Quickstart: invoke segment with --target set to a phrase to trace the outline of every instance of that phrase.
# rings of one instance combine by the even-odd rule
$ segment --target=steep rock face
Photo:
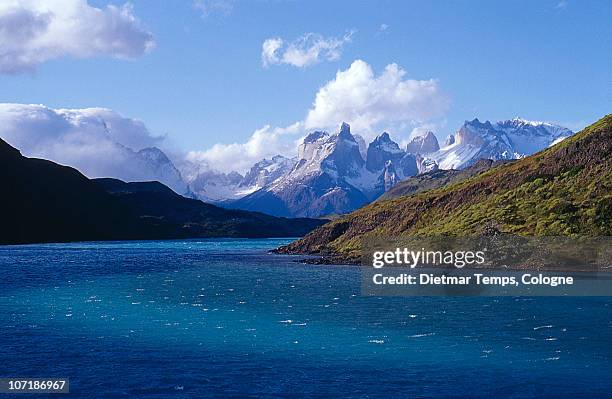
[[[455,143],[455,136],[452,134],[450,134],[446,139],[444,143],[444,146],[449,146]]]
[[[419,155],[418,155],[416,159],[418,174],[426,173],[438,170],[440,168],[439,167],[436,161],[430,158],[423,157]]]
[[[328,214],[346,213],[369,202],[364,193],[350,183],[349,179],[360,179],[365,163],[361,156],[358,143],[350,132],[350,125],[343,123],[338,133],[333,135],[320,131],[309,134],[298,148],[298,161],[289,172],[279,178],[269,185],[230,204],[230,206],[242,209],[265,211],[280,216],[320,216]]]
[[[392,141],[388,133],[385,132],[375,138],[373,142],[369,144],[366,157],[366,169],[372,172],[376,172],[384,169],[386,164],[388,161],[397,162],[404,156],[404,152],[400,148],[398,144]]]
[[[408,177],[413,176],[419,173],[417,159],[418,157],[410,153],[406,153],[400,160],[398,164],[398,169],[401,174],[400,176],[400,180]]]
[[[435,135],[431,131],[427,131],[425,135],[415,137],[409,142],[407,146],[406,151],[413,154],[427,154],[435,152],[440,149],[438,141]]]
[[[356,261],[361,255],[360,242],[364,237],[375,236],[451,235],[462,236],[483,234],[489,225],[504,233],[527,235],[545,235],[608,236],[612,234],[612,115],[608,115],[575,135],[533,155],[495,167],[470,178],[424,192],[376,202],[319,228],[300,240],[280,249],[284,253],[314,253],[338,256],[345,260]]]
[[[356,134],[352,135],[358,144],[361,157],[365,160],[367,159],[367,146],[365,140],[361,135]]]
[[[398,175],[392,161],[390,160],[386,162],[384,170],[382,175],[382,179],[384,188],[384,191],[387,191],[397,184],[399,180]]]

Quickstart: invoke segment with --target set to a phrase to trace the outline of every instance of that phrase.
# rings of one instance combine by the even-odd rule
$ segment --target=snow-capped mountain
[[[244,178],[240,181],[238,186],[241,188],[246,188],[252,191],[256,190],[273,183],[278,179],[290,172],[297,162],[296,158],[288,158],[281,155],[276,155],[269,160],[265,159],[253,165],[249,171],[245,174]]]
[[[350,132],[350,125],[343,123],[339,133],[331,135],[322,131],[313,132],[306,136],[298,149],[297,162],[289,172],[266,187],[260,189],[231,204],[231,206],[243,209],[260,211],[282,216],[318,216],[351,211],[367,203],[368,199],[364,193],[348,181],[358,181],[361,177],[365,163],[361,155],[358,143]]]
[[[386,162],[390,160],[396,162],[398,162],[406,153],[400,148],[398,144],[391,140],[390,136],[387,132],[383,132],[382,134],[375,138],[373,142],[369,144],[366,155],[366,167],[369,171],[374,172],[379,171],[385,167]]]
[[[431,132],[413,138],[404,149],[391,139],[389,133],[384,132],[373,140],[365,150],[361,137],[351,133],[349,124],[343,123],[337,134],[330,134],[324,131],[316,131],[307,135],[297,149],[297,157],[291,158],[276,156],[269,160],[265,159],[254,165],[244,177],[234,172],[229,174],[209,171],[200,175],[189,184],[201,199],[217,202],[225,201],[225,206],[258,211],[280,216],[306,216],[313,217],[350,212],[372,201],[401,181],[411,176],[440,169],[461,169],[471,165],[479,159],[508,160],[519,158],[545,148],[573,133],[569,130],[549,123],[527,121],[516,118],[512,120],[490,123],[477,120],[468,121],[455,133],[449,136],[441,149],[435,135]]]
[[[518,118],[492,123],[488,121],[483,123],[477,119],[466,121],[463,125],[455,134],[448,137],[444,146],[435,152],[424,154],[427,158],[436,162],[441,169],[461,169],[471,165],[479,159],[506,160],[518,159],[543,149],[573,134],[571,130],[550,123],[529,121]]]
[[[386,132],[377,137],[368,147],[366,151],[361,148],[358,137],[350,133],[350,125],[343,123],[338,133],[332,134],[322,131],[315,131],[306,136],[298,148],[297,160],[291,170],[270,184],[228,205],[244,209],[260,211],[282,216],[308,216],[313,217],[350,212],[375,199],[402,179],[418,173],[415,155],[404,152],[390,137]]]
[[[150,175],[150,180],[156,180],[161,182],[171,188],[179,194],[191,197],[193,194],[188,185],[183,179],[180,172],[162,150],[156,147],[147,147],[135,153],[144,165],[143,170],[147,171]]]
[[[413,154],[426,154],[435,152],[440,149],[438,141],[436,137],[433,132],[429,131],[424,135],[415,137],[409,142],[407,146],[406,151]]]
[[[188,180],[191,190],[195,193],[196,197],[206,202],[221,202],[226,200],[238,198],[249,193],[247,192],[241,195],[238,187],[243,178],[243,176],[236,172],[223,173],[215,170],[207,168],[204,170],[192,175],[192,179]]]
[[[264,159],[254,164],[244,176],[234,171],[226,173],[212,169],[206,165],[195,165],[191,163],[182,166],[191,171],[185,175],[191,189],[199,199],[209,202],[220,203],[239,199],[261,188],[271,184],[281,177],[287,174],[294,166],[297,160],[288,158],[278,154],[270,159]]]

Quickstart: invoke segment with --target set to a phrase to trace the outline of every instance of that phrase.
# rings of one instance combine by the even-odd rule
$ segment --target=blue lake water
[[[0,247],[0,377],[69,377],[71,397],[94,398],[290,397],[469,397],[612,397],[612,298],[381,298],[360,296],[360,272],[356,267],[306,265],[294,262],[295,258],[266,253],[287,240],[192,240],[180,241],[81,243]]]

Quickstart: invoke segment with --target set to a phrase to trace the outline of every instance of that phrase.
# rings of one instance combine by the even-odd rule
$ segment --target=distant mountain
[[[192,180],[187,180],[191,191],[194,192],[195,196],[203,201],[215,203],[224,201],[230,199],[238,198],[245,194],[240,194],[239,185],[243,178],[243,176],[236,172],[225,173],[207,169],[196,174]]]
[[[385,132],[376,137],[367,147],[361,136],[352,134],[348,124],[343,123],[337,134],[330,134],[324,131],[316,131],[307,135],[297,149],[297,158],[278,156],[257,162],[244,177],[234,172],[229,174],[206,170],[189,181],[191,189],[201,199],[214,202],[222,206],[264,212],[280,216],[316,217],[350,212],[374,200],[400,182],[412,176],[441,170],[458,170],[471,166],[480,159],[503,160],[519,159],[573,134],[570,130],[548,123],[528,121],[517,118],[507,121],[482,123],[477,119],[465,123],[454,135],[450,135],[441,149],[435,134],[429,131],[413,138],[403,149]]]
[[[192,195],[180,172],[166,154],[156,145],[162,142],[162,138],[153,136],[141,121],[124,117],[111,110],[103,108],[71,109],[53,109],[41,105],[0,103],[0,136],[9,144],[20,149],[25,156],[46,159],[75,168],[89,178],[102,177],[111,177],[129,181],[145,181],[154,180],[162,182],[181,195]]]
[[[278,250],[284,253],[306,253],[327,255],[343,261],[357,261],[361,253],[361,242],[363,238],[379,236],[448,235],[459,236],[489,234],[494,231],[521,235],[570,236],[612,236],[612,115],[608,115],[575,135],[533,155],[505,164],[497,166],[468,178],[450,179],[449,184],[416,194],[420,188],[412,189],[408,183],[401,197],[378,201],[317,229],[303,238]],[[547,139],[558,134],[547,131],[541,135]],[[482,128],[491,132],[490,123]],[[534,132],[528,127],[530,138]],[[559,136],[567,132],[562,129]]]
[[[574,134],[571,130],[550,123],[529,121],[518,118],[514,119],[492,123],[488,121],[483,123],[476,119],[467,122],[453,135],[449,136],[445,142],[445,146],[434,152],[426,153],[426,157],[436,162],[440,169],[461,169],[471,165],[480,159],[505,160],[516,159],[532,154]]]
[[[290,171],[266,186],[229,205],[236,208],[267,212],[278,216],[300,216],[313,217],[330,214],[345,213],[364,205],[370,200],[361,190],[355,182],[362,178],[365,163],[361,155],[358,143],[351,134],[349,124],[343,124],[339,133],[332,135],[319,131],[308,134],[299,147],[297,162]]]
[[[281,155],[276,155],[269,160],[265,159],[254,164],[241,180],[238,185],[240,188],[252,191],[262,188],[273,183],[291,171],[297,162],[296,159],[287,158]]]
[[[0,243],[56,242],[61,241],[206,237],[265,237],[298,236],[325,222],[321,220],[279,218],[252,212],[227,210],[195,200],[182,197],[166,186],[157,182],[143,183],[126,183],[114,179],[90,180],[75,169],[45,160],[24,157],[17,150],[0,139],[0,180],[6,188],[0,198]],[[155,151],[150,151],[147,156],[160,155]]]
[[[413,154],[427,154],[435,152],[440,149],[438,141],[435,135],[431,131],[427,131],[425,135],[415,137],[409,142],[407,146],[406,151]]]
[[[243,197],[259,189],[271,184],[281,177],[288,173],[294,166],[297,161],[296,159],[287,158],[281,155],[277,155],[269,159],[264,159],[254,164],[244,176],[234,171],[227,173],[221,172],[208,168],[202,170],[192,171],[197,167],[191,164],[192,173],[185,173],[186,179],[189,185],[190,189],[194,192],[196,197],[202,200],[214,203],[223,204]]]
[[[183,179],[180,172],[162,150],[156,147],[147,147],[135,153],[139,161],[143,163],[142,170],[150,180],[157,180],[165,184],[181,195],[193,196],[189,186]]]

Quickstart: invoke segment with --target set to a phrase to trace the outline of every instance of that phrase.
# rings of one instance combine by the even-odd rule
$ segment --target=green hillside
[[[337,256],[346,260],[356,260],[360,255],[361,238],[367,236],[453,235],[458,236],[489,234],[496,231],[521,235],[576,236],[591,236],[612,235],[612,161],[610,155],[612,147],[612,113],[571,137],[552,147],[524,159],[494,168],[460,182],[416,194],[374,203],[317,229],[303,238],[278,250],[284,253],[312,253]]]

